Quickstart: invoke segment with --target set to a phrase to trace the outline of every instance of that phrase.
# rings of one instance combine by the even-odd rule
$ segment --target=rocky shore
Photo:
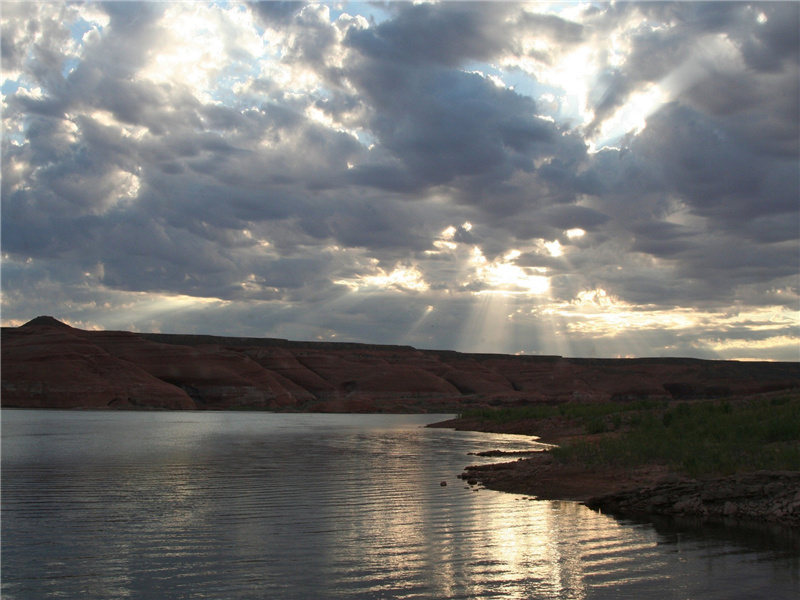
[[[471,485],[499,491],[521,494],[538,499],[569,500],[581,502],[593,510],[620,516],[668,516],[720,520],[730,523],[771,523],[792,528],[800,528],[800,471],[758,471],[724,477],[690,478],[681,476],[660,465],[649,465],[633,468],[587,466],[576,462],[562,462],[554,458],[550,452],[542,450],[525,459],[509,454],[510,462],[467,466],[460,477]],[[581,435],[573,423],[551,419],[539,422],[495,424],[466,419],[457,419],[436,424],[435,427],[450,427],[458,429],[534,435],[541,433],[539,440],[557,444],[591,436]],[[501,452],[481,452],[483,456],[503,456]]]
[[[603,512],[628,515],[649,514],[720,518],[777,523],[792,527],[800,527],[800,471],[759,471],[757,472],[704,480],[683,479],[676,476],[667,477],[658,484],[633,490],[610,493],[590,498],[585,503],[588,507]]]
[[[655,465],[632,470],[608,468],[588,468],[581,465],[559,463],[545,451],[533,457],[510,462],[467,467],[461,477],[468,483],[499,491],[522,494],[539,499],[554,499],[578,501],[593,509],[604,513],[629,516],[646,515],[663,515],[771,523],[795,528],[800,527],[800,471],[760,471],[724,477],[703,479],[684,478]]]
[[[467,466],[460,477],[472,484],[499,491],[522,494],[538,499],[579,501],[585,503],[595,496],[623,491],[643,489],[654,485],[669,474],[664,468],[657,466],[650,466],[638,469],[592,468],[576,463],[563,463],[557,460],[548,451],[541,451],[528,458],[523,458],[510,462]]]

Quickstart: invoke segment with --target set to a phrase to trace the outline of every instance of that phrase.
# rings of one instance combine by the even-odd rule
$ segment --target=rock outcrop
[[[99,408],[142,407],[173,409],[193,409],[195,404],[185,391],[152,375],[137,365],[109,353],[85,337],[82,332],[61,324],[55,325],[39,320],[16,330],[3,330],[2,347],[2,406],[64,408]]]
[[[667,358],[659,359],[573,359],[554,356],[514,356],[414,349],[407,346],[302,342],[273,339],[79,330],[50,317],[39,317],[20,327],[2,329],[2,406],[75,408],[138,407],[181,409],[225,409],[241,407],[286,410],[369,412],[459,412],[473,406],[519,405],[540,402],[631,400],[643,398],[685,399],[740,395],[800,387],[800,363],[764,363]]]
[[[585,504],[590,508],[607,513],[627,515],[649,514],[720,518],[778,523],[794,527],[800,526],[800,471],[758,471],[729,477],[702,480],[682,479],[674,476],[655,485],[628,491],[607,494],[589,499]]]

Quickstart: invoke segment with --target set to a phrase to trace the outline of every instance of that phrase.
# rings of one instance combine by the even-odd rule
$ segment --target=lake
[[[800,544],[797,533],[778,528],[726,526],[685,522],[624,520],[598,514],[574,502],[534,501],[519,495],[472,489],[457,477],[466,465],[498,460],[466,455],[480,450],[530,450],[534,443],[523,437],[423,428],[449,415],[339,415],[236,412],[96,412],[2,410],[2,596],[5,600],[55,598],[87,599],[138,598],[178,599],[451,598],[613,599],[649,597],[663,599],[800,598]]]

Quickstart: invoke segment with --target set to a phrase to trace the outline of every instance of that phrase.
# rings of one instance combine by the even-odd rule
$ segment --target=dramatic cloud
[[[2,246],[3,324],[16,324],[49,313],[76,326],[371,342],[468,351],[591,356],[661,355],[788,360],[800,359],[800,48],[798,3],[687,2],[537,3],[444,1],[437,3],[178,2],[4,3],[2,11]]]

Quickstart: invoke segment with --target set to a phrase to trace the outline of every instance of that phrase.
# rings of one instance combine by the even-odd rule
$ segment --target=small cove
[[[9,599],[64,597],[101,598],[638,598],[646,594],[661,598],[796,598],[800,593],[800,557],[796,535],[766,528],[733,528],[684,522],[623,520],[601,515],[573,502],[532,501],[516,495],[468,488],[456,476],[469,464],[509,459],[471,456],[467,453],[497,449],[512,452],[531,449],[532,442],[525,437],[423,428],[448,415],[351,415],[173,412],[98,412],[3,410],[2,421],[2,596]]]

